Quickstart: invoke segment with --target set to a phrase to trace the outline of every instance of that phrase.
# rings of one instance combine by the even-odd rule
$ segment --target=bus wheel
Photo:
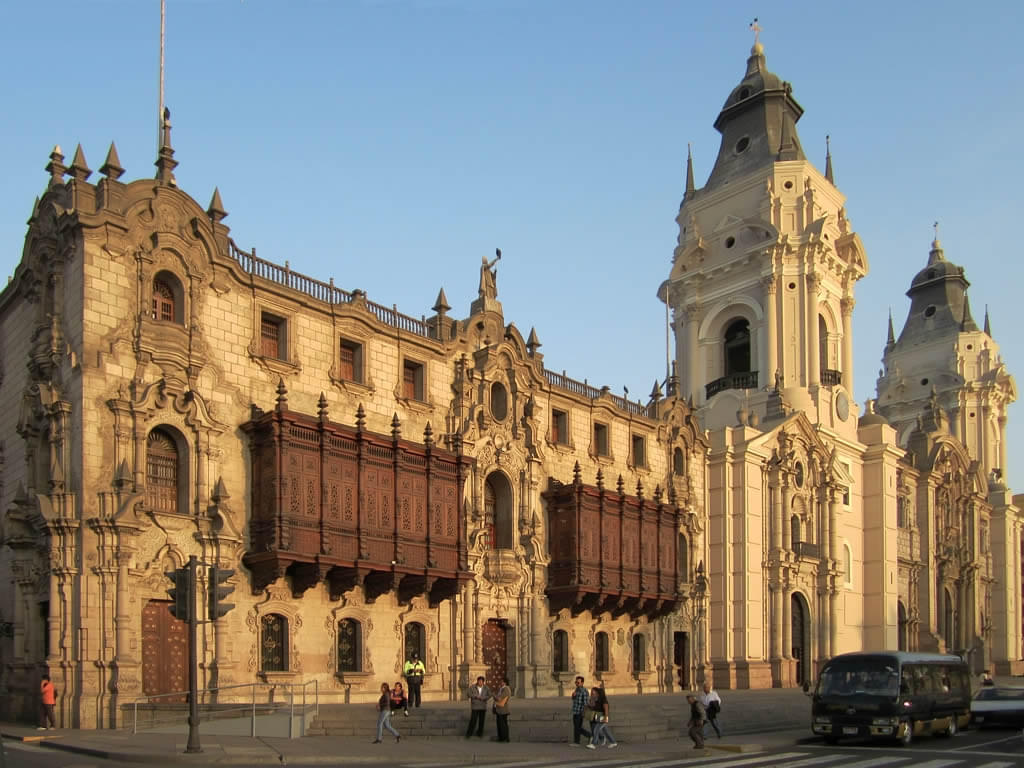
[[[945,732],[945,735],[951,737],[957,734],[958,730],[958,715],[954,714],[955,715],[951,715],[949,725]]]
[[[898,743],[904,747],[912,743],[913,737],[913,721],[909,720],[904,723],[904,730],[898,738]]]
[[[833,746],[839,744],[839,738],[834,735],[829,734],[824,736],[824,741],[827,745],[831,745]]]

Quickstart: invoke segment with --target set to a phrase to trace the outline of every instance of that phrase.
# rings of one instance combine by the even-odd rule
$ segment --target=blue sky
[[[367,291],[371,299],[417,317],[429,310],[443,285],[455,316],[464,317],[476,293],[480,258],[503,248],[497,283],[506,318],[526,333],[535,325],[548,368],[645,398],[665,370],[664,308],[654,294],[669,272],[688,143],[692,141],[698,187],[707,178],[719,144],[711,123],[743,72],[752,37],[747,24],[758,15],[769,68],[791,83],[805,113],[798,130],[807,153],[823,168],[825,135],[831,134],[836,183],[848,198],[847,213],[867,248],[871,271],[858,285],[854,319],[855,397],[860,405],[874,394],[890,306],[899,332],[910,303],[903,293],[927,257],[936,219],[947,258],[965,267],[977,321],[989,306],[994,336],[1012,373],[1024,377],[1024,337],[1011,310],[1020,295],[1020,242],[1007,225],[1021,215],[1022,121],[1019,13],[1011,3],[853,3],[722,3],[505,0],[291,0],[167,0],[166,102],[171,109],[179,185],[205,205],[218,185],[237,245],[311,276]],[[34,198],[45,190],[48,153],[59,142],[69,162],[78,142],[95,170],[114,139],[128,179],[152,176],[156,150],[159,0],[53,0],[0,5],[0,133],[5,179],[0,189],[0,269],[14,273]],[[1009,484],[1024,488],[1024,419],[1018,405],[1010,410]]]

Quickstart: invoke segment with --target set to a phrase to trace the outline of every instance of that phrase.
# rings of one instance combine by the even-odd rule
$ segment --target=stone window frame
[[[150,317],[154,322],[184,326],[185,310],[185,295],[184,285],[180,278],[170,269],[163,268],[156,271],[150,283]],[[157,293],[158,285],[164,288],[170,293],[171,319],[161,319],[159,308],[152,306],[158,302]]]
[[[373,629],[372,617],[369,611],[351,607],[340,607],[331,611],[326,618],[324,628],[330,642],[331,652],[327,661],[327,670],[338,682],[364,684],[371,680],[374,674],[372,656],[369,651]],[[360,669],[356,671],[343,671],[338,669],[338,626],[344,619],[350,619],[358,622],[360,626],[361,640],[359,651],[360,657]]]
[[[297,325],[294,311],[277,304],[258,299],[254,306],[252,338],[248,350],[251,358],[272,372],[282,375],[297,372],[302,368],[296,353],[297,345]],[[276,320],[280,331],[277,356],[265,355],[262,343],[262,329],[265,316]]]
[[[246,624],[250,634],[254,636],[250,649],[249,670],[256,677],[264,682],[288,682],[301,678],[303,670],[297,637],[303,623],[301,615],[294,607],[281,596],[277,596],[266,602],[253,606],[246,617]],[[284,672],[262,672],[261,635],[262,617],[269,614],[279,614],[287,621],[288,669]]]

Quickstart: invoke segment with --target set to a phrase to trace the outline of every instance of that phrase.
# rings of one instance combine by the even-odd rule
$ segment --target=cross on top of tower
[[[762,29],[758,22],[758,18],[756,16],[749,26],[751,30],[753,30],[755,37],[754,43],[756,46],[759,42],[759,34]]]

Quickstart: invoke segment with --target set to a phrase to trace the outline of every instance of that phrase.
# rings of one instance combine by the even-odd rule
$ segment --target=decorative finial
[[[396,412],[395,412],[391,423],[392,431],[391,430],[392,437],[394,441],[398,441],[401,437],[401,422]]]
[[[64,157],[60,145],[55,145],[49,157],[50,161],[44,169],[52,175],[48,186],[52,187],[63,184],[63,178],[67,170],[63,163]]]
[[[360,403],[357,408],[356,415],[356,424],[357,432],[362,432],[365,427],[365,410],[362,403]]]
[[[604,490],[603,471],[599,468],[597,472],[596,479],[596,485],[599,490]]]
[[[991,327],[989,317],[989,313],[988,306],[986,303],[985,311],[984,326],[984,330],[985,334],[991,336]]]
[[[110,180],[115,181],[124,173],[124,168],[121,167],[116,147],[112,140],[104,163],[100,168],[100,173],[106,175]]]
[[[169,108],[165,107],[163,114],[161,142],[158,152],[158,158],[155,164],[158,170],[156,177],[161,184],[175,186],[176,182],[172,171],[179,164],[174,158],[174,151],[171,145],[170,131],[171,127]]]
[[[934,237],[929,255],[928,265],[932,264],[938,261],[944,261],[944,256],[940,240],[938,234],[939,226],[939,222],[935,221],[933,225],[934,229]]]
[[[695,191],[693,164],[692,155],[692,144],[688,142],[687,166],[686,175],[686,183],[684,195],[684,200],[690,197]]]
[[[443,317],[451,308],[447,301],[443,286],[439,292],[436,302],[432,308],[434,312]]]
[[[287,389],[282,376],[279,380],[276,391],[277,393],[276,405],[278,411],[284,411],[288,409],[287,396]]]
[[[891,347],[895,345],[895,340],[891,306],[889,309],[888,326],[887,347]]]
[[[755,56],[763,55],[764,49],[763,45],[759,42],[759,34],[763,28],[759,25],[757,16],[751,23],[750,28],[754,33],[754,43],[751,49],[751,54]]]
[[[430,422],[428,421],[425,427],[424,432],[424,444],[428,452],[434,444],[433,436],[433,431]]]
[[[532,327],[526,344],[528,352],[532,358],[535,354],[537,349],[542,345],[538,338],[534,327]]]
[[[329,418],[328,402],[324,392],[321,392],[318,402],[318,415],[319,419],[322,423],[326,423]]]
[[[574,465],[573,474],[573,484],[578,486],[582,484],[581,473],[581,469],[580,465],[577,460]]]
[[[228,215],[225,209],[219,192],[219,188],[215,187],[207,212],[208,215],[214,223],[218,223]]]
[[[834,184],[832,161],[830,151],[830,136],[826,134],[826,160],[825,177],[829,182]]]
[[[76,148],[70,168],[70,174],[72,178],[78,181],[86,181],[93,172],[89,169],[80,142]]]

